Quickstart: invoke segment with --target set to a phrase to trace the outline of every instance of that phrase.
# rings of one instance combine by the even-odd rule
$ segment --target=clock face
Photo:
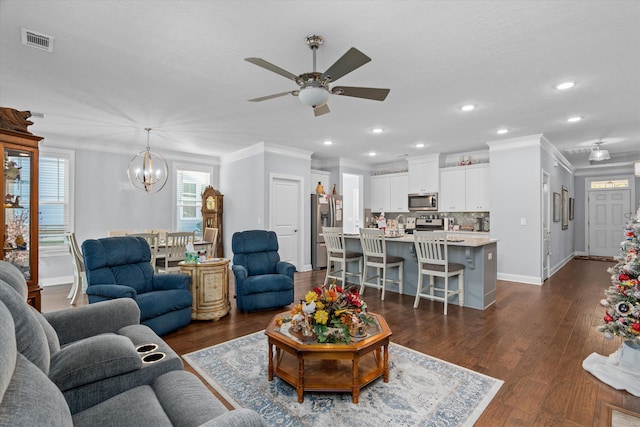
[[[206,200],[206,208],[209,210],[215,210],[215,200],[213,196],[208,196]]]

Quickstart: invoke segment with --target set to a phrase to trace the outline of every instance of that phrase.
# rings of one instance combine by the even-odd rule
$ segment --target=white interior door
[[[589,255],[598,256],[607,256],[611,257],[620,255],[620,244],[624,239],[624,228],[626,221],[626,215],[630,212],[631,198],[631,193],[629,189],[623,189],[619,190],[594,190],[588,192],[588,228],[589,242],[588,251]]]
[[[270,205],[270,230],[275,231],[278,237],[279,249],[279,254],[282,261],[292,262],[298,270],[302,266],[301,251],[302,244],[299,239],[304,235],[301,231],[302,206],[302,190],[303,180],[298,177],[293,177],[275,176],[274,174],[271,178],[269,203]]]

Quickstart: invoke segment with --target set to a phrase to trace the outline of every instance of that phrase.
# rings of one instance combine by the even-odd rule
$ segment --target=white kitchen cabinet
[[[409,178],[409,185],[408,192],[413,194],[416,193],[435,193],[439,192],[440,183],[439,154],[435,154],[429,156],[408,160]]]
[[[441,170],[440,177],[439,211],[448,212],[477,211],[489,211],[489,164],[478,164],[469,166],[446,168]]]
[[[464,211],[466,206],[465,171],[457,169],[453,170],[443,170],[440,174],[440,188],[438,204],[438,211],[453,212]]]
[[[408,188],[409,178],[407,173],[402,173],[398,174],[392,174],[373,176],[371,178],[371,212],[408,212]]]
[[[489,181],[489,167],[479,167],[481,168],[468,169],[466,172],[466,211],[488,211],[489,209],[490,190]]]

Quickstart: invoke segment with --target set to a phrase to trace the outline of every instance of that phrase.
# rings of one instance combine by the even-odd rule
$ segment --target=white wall
[[[212,169],[212,186],[218,185],[218,159],[165,155],[169,165],[169,181],[161,191],[155,194],[146,194],[132,188],[129,183],[126,172],[132,153],[114,153],[89,150],[75,150],[75,192],[73,196],[75,208],[73,230],[80,246],[85,239],[106,237],[109,230],[126,230],[143,231],[147,229],[158,228],[174,229],[175,165],[191,165]],[[71,257],[64,248],[62,251],[42,252],[39,262],[39,280],[42,285],[68,283],[72,275]]]
[[[490,200],[491,238],[498,239],[498,255],[497,266],[499,279],[538,284],[542,283],[541,276],[541,196],[540,135],[488,143],[490,147]]]

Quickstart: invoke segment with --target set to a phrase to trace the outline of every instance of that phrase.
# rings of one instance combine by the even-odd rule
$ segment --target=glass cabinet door
[[[32,245],[38,242],[33,242],[31,228],[33,215],[31,203],[32,199],[32,174],[35,156],[33,151],[16,148],[5,147],[3,148],[4,162],[4,190],[3,199],[4,209],[3,222],[4,226],[3,259],[15,265],[24,275],[26,280],[30,282],[34,273],[34,260],[32,254]]]

